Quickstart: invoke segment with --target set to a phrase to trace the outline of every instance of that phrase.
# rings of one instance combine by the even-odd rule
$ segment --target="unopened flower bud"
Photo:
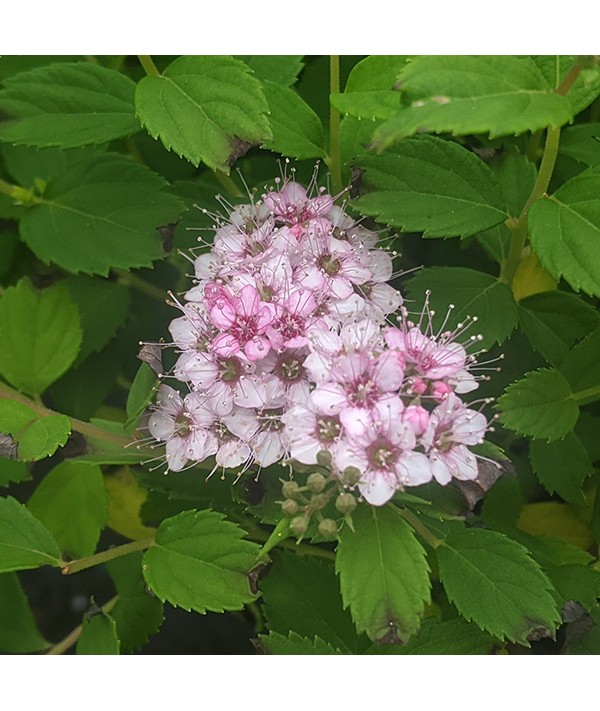
[[[325,507],[329,501],[329,497],[324,494],[316,494],[311,497],[311,501],[310,503],[311,507],[315,510],[319,510]]]
[[[427,384],[422,378],[416,377],[412,379],[411,386],[412,392],[416,394],[420,395],[424,394],[427,390]]]
[[[282,492],[285,497],[289,499],[293,497],[298,494],[299,486],[296,481],[286,481],[282,487]]]
[[[359,469],[355,467],[349,466],[344,469],[343,474],[343,482],[350,486],[353,486],[359,482],[361,478],[361,473]]]
[[[332,461],[332,457],[331,453],[325,450],[321,450],[317,453],[316,458],[318,465],[326,468],[330,467]]]
[[[321,474],[316,471],[309,476],[307,480],[307,484],[311,492],[316,493],[320,493],[325,488],[327,479]]]
[[[319,524],[318,529],[319,533],[323,536],[328,539],[333,539],[337,537],[338,529],[336,522],[332,519],[323,519]]]
[[[352,494],[348,493],[341,493],[337,498],[335,504],[336,509],[341,513],[345,514],[350,513],[356,508],[357,504],[356,498]]]
[[[404,411],[402,417],[405,422],[410,425],[411,428],[416,436],[420,436],[427,429],[429,422],[429,414],[427,410],[421,406],[417,405],[409,405]]]
[[[301,536],[307,531],[309,522],[308,517],[301,515],[293,518],[290,523],[290,529],[293,535]]]
[[[281,503],[281,508],[283,512],[287,516],[293,516],[299,511],[299,506],[297,502],[292,499],[287,499]]]
[[[432,394],[436,399],[441,400],[447,395],[453,391],[450,385],[442,381],[438,381],[434,383],[432,390]]]

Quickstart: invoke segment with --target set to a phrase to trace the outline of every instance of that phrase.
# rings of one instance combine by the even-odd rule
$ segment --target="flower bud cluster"
[[[428,303],[419,319],[412,322],[399,293],[389,285],[393,270],[391,254],[377,246],[378,236],[350,218],[323,189],[307,191],[292,179],[263,194],[260,201],[234,208],[226,221],[217,222],[211,250],[195,258],[195,283],[178,305],[183,314],[168,327],[179,355],[172,374],[189,391],[186,395],[162,383],[148,426],[153,439],[165,442],[168,469],[178,471],[213,456],[219,468],[265,467],[290,458],[311,466],[327,461],[328,468],[344,485],[357,486],[366,500],[378,506],[386,502],[399,489],[435,480],[445,485],[451,478],[472,479],[477,475],[476,459],[468,447],[481,441],[487,426],[486,417],[462,403],[461,395],[477,388],[477,380],[469,371],[474,361],[459,341],[468,323],[460,324],[456,331],[433,331]],[[397,325],[390,325],[394,313]]]
[[[337,476],[332,475],[326,476],[319,472],[313,472],[307,477],[305,486],[301,486],[294,480],[283,481],[282,492],[285,499],[280,502],[282,513],[290,519],[290,532],[300,540],[309,533],[309,528],[314,517],[316,521],[316,527],[312,529],[314,535],[318,534],[326,540],[332,540],[336,538],[341,527],[344,523],[353,529],[352,519],[351,515],[357,505],[357,497],[349,491],[340,491],[342,485]]]

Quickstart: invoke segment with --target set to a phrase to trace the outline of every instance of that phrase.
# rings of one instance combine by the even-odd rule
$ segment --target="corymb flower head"
[[[196,281],[177,305],[182,314],[171,322],[170,331],[179,357],[169,376],[180,384],[178,389],[162,384],[148,424],[153,439],[166,444],[166,467],[176,472],[213,456],[216,468],[237,469],[240,475],[251,465],[265,468],[277,462],[294,462],[323,468],[342,485],[356,487],[367,502],[381,506],[402,489],[435,480],[440,483],[477,478],[477,458],[470,448],[481,442],[489,423],[473,402],[467,404],[460,398],[478,387],[480,377],[473,374],[477,353],[470,352],[480,337],[471,333],[476,318],[466,320],[451,331],[445,327],[453,308],[435,331],[427,293],[422,311],[414,316],[390,282],[393,274],[392,255],[378,245],[378,235],[352,219],[314,179],[307,190],[291,178],[266,191],[258,201],[230,208],[227,218],[218,216],[208,251],[193,257]]]

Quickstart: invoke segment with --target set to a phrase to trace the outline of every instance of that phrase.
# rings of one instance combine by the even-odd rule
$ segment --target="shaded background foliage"
[[[82,623],[78,653],[253,653],[252,639],[270,653],[598,653],[599,505],[597,501],[600,295],[600,73],[594,59],[571,57],[341,57],[339,68],[326,57],[42,57],[0,58],[0,377],[0,487],[0,650],[11,653],[71,649],[60,640]],[[452,302],[454,323],[475,315],[491,357],[503,353],[502,369],[478,391],[499,401],[491,455],[509,472],[466,499],[456,488],[430,485],[397,497],[394,509],[359,508],[354,517],[361,546],[346,527],[337,546],[314,539],[312,555],[291,544],[248,581],[258,550],[280,518],[280,466],[234,485],[196,470],[166,477],[139,464],[159,454],[122,446],[132,439],[157,381],[151,367],[138,361],[139,342],[163,340],[175,312],[164,296],[188,287],[191,265],[182,253],[210,231],[219,193],[229,202],[245,201],[245,184],[260,191],[278,175],[277,156],[293,158],[299,181],[308,182],[316,159],[325,163],[333,192],[350,184],[350,205],[370,226],[383,229],[389,249],[400,251],[398,287],[418,305],[427,288],[440,319]],[[131,554],[71,576],[54,569],[130,542]],[[236,557],[228,584],[201,584],[208,564],[220,550]],[[173,538],[186,546],[187,561],[175,586]],[[373,574],[365,566],[375,550],[383,551],[383,568]],[[364,601],[365,582],[372,584],[374,604]],[[159,526],[155,547],[143,551]]]

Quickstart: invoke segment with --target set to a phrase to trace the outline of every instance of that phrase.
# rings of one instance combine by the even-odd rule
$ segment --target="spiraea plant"
[[[192,637],[183,648],[199,653],[223,652],[222,642],[207,636],[206,614],[230,641],[225,652],[281,654],[595,654],[600,652],[600,505],[597,490],[600,317],[600,64],[594,56],[373,56],[369,57],[221,56],[61,58],[0,57],[0,566],[0,651],[11,653],[180,653],[163,630],[178,625]],[[66,600],[64,615],[49,603],[48,588]]]

